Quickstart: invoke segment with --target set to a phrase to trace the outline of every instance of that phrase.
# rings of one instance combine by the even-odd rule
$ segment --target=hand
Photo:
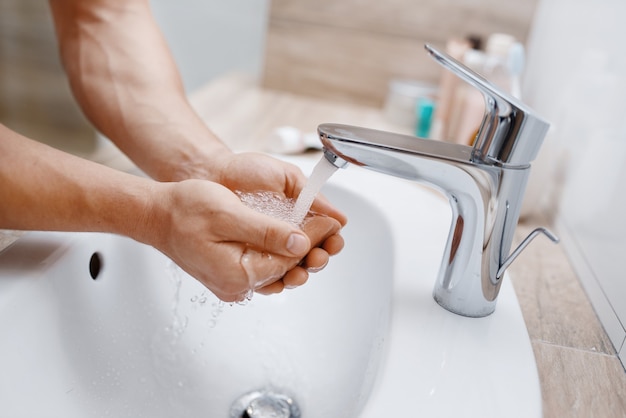
[[[230,155],[221,161],[215,180],[232,190],[237,190],[254,192],[259,190],[272,191],[286,198],[297,198],[305,184],[307,180],[298,167],[263,154],[253,153],[230,154]],[[260,293],[274,293],[279,292],[285,287],[291,287],[302,284],[308,279],[308,272],[318,272],[327,265],[330,256],[338,253],[343,247],[343,240],[337,229],[334,234],[326,235],[322,241],[313,240],[313,248],[301,265],[289,272],[283,280],[259,290]],[[335,208],[322,196],[317,196],[310,211],[334,219],[343,227],[347,221],[345,215]],[[304,230],[312,236],[321,236],[326,224],[315,217],[304,225]]]
[[[304,259],[296,266],[287,271],[281,280],[275,281],[256,290],[259,293],[266,294],[279,293],[285,288],[290,289],[304,284],[308,280],[309,272],[317,272],[322,270],[327,264],[329,260],[329,256],[337,254],[343,247],[344,243],[343,239],[339,233],[341,226],[335,219],[324,216],[314,215],[305,220],[303,228],[304,232],[308,235],[312,243],[312,247]]]
[[[221,185],[212,182],[199,180],[188,180],[176,183],[159,183],[155,186],[156,196],[144,222],[145,230],[140,235],[142,240],[156,247],[207,287],[219,298],[225,301],[234,301],[243,299],[249,291],[261,288],[260,293],[274,293],[286,286],[291,287],[300,285],[306,281],[306,267],[322,268],[328,253],[338,252],[344,243],[337,234],[342,225],[335,219],[325,216],[314,216],[307,221],[303,231],[287,223],[257,212],[245,206],[236,195]],[[306,255],[302,266],[298,266]]]
[[[299,168],[294,165],[260,153],[240,153],[238,154],[231,154],[227,157],[222,159],[218,172],[213,180],[225,186],[233,191],[239,190],[252,192],[263,191],[272,191],[286,198],[296,199],[308,181]],[[334,218],[344,227],[348,219],[345,215],[334,207],[322,196],[318,196],[311,207],[311,211]]]

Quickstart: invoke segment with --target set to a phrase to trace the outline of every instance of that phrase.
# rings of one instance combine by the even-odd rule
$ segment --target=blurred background
[[[179,65],[187,90],[191,92],[219,75],[232,71],[243,71],[256,77],[266,86],[326,98],[383,106],[390,79],[409,78],[437,83],[441,69],[422,51],[425,42],[443,47],[448,39],[475,35],[486,36],[495,32],[509,33],[522,41],[527,39],[536,1],[450,0],[393,0],[382,2],[367,0],[298,0],[184,0],[178,1],[152,0],[153,10]],[[0,5],[0,119],[7,125],[31,137],[67,148],[79,154],[88,152],[93,143],[93,135],[71,96],[60,65],[48,3],[40,0],[1,0]]]

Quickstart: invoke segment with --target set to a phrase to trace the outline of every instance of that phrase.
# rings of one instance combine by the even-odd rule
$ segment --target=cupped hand
[[[328,263],[329,257],[338,253],[343,248],[344,242],[339,232],[341,225],[334,219],[326,216],[314,215],[310,215],[305,221],[303,228],[304,232],[308,235],[312,243],[312,247],[307,255],[300,263],[289,270],[281,279],[259,288],[255,291],[264,294],[280,293],[285,288],[290,289],[303,285],[308,279],[310,272],[317,272],[323,269]]]
[[[169,257],[188,273],[200,281],[220,299],[226,301],[242,300],[250,290],[257,290],[261,293],[275,293],[286,287],[293,287],[303,284],[308,276],[308,269],[317,270],[328,262],[328,256],[341,250],[344,242],[338,234],[342,224],[333,217],[319,215],[310,217],[302,230],[288,223],[257,212],[245,206],[236,195],[222,185],[202,180],[187,180],[176,183],[160,183],[155,186],[155,197],[147,214],[143,230],[136,235],[139,239],[154,246]]]
[[[249,153],[233,153],[221,159],[215,181],[234,191],[238,190],[247,192],[270,191],[277,193],[283,197],[296,199],[306,184],[307,178],[297,166],[277,159],[265,154],[247,152]],[[318,195],[311,208],[312,212],[334,218],[344,227],[348,219],[345,215],[331,204],[324,196]]]
[[[283,197],[296,199],[306,184],[307,179],[299,168],[294,165],[260,153],[233,153],[221,158],[217,172],[216,181],[234,191],[238,190],[251,192],[262,191],[271,191]],[[291,288],[306,282],[309,272],[318,272],[327,265],[330,256],[337,254],[343,247],[343,240],[338,229],[332,234],[326,235],[323,240],[312,240],[313,244],[311,250],[302,263],[287,273],[283,279],[263,288],[257,291],[265,294],[280,292],[284,287]],[[323,196],[318,194],[311,207],[313,213],[335,219],[343,228],[347,221],[346,216],[336,208]],[[318,220],[308,220],[303,229],[308,233],[319,235],[328,219],[324,221]]]

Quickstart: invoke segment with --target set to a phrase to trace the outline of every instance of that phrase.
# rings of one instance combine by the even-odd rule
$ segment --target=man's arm
[[[143,170],[152,177],[159,180],[171,181],[193,178],[217,180],[218,166],[225,159],[218,157],[231,154],[227,147],[210,131],[188,103],[180,76],[166,43],[151,14],[148,0],[126,0],[121,2],[106,0],[50,0],[63,64],[69,78],[71,87],[85,114],[100,131],[109,138]]]
[[[156,183],[151,180],[130,175],[70,155],[24,137],[0,124],[0,228],[20,230],[41,230],[110,232],[130,236],[145,241],[148,237],[139,233],[137,227],[144,224]]]
[[[295,166],[269,157],[251,153],[234,154],[209,130],[188,103],[178,71],[165,42],[151,14],[148,0],[127,0],[120,2],[105,0],[50,0],[63,62],[74,94],[88,118],[144,171],[153,178],[163,181],[177,181],[189,179],[203,179],[218,183],[233,191],[238,190],[247,191],[270,190],[291,198],[297,198],[307,179]],[[338,228],[321,241],[313,240],[316,246],[307,256],[302,266],[295,266],[286,277],[305,278],[304,267],[325,265],[329,256],[338,252],[343,245]],[[312,210],[328,216],[342,225],[346,222],[345,216],[323,199],[316,199]],[[223,199],[230,200],[235,196],[221,193]],[[277,287],[290,280],[275,281]]]
[[[298,265],[306,253],[311,266],[321,266],[326,257],[319,258],[321,250],[311,251],[311,245],[331,245],[329,252],[339,251],[342,242],[329,243],[328,238],[336,235],[340,227],[339,222],[327,217],[315,217],[302,231],[291,225],[249,209],[228,189],[214,182],[199,180],[163,183],[121,172],[65,153],[24,137],[0,124],[0,228],[25,230],[88,231],[108,232],[122,234],[157,248],[225,301],[240,300],[250,288],[265,293],[279,292],[285,286],[303,285],[307,277],[306,271]],[[257,289],[269,280],[274,283],[263,289]]]

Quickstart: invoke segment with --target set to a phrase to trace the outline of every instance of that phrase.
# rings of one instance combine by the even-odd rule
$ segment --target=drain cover
[[[244,395],[236,400],[231,407],[230,418],[301,418],[299,407],[296,404],[289,396],[273,392],[259,391],[255,391]]]

